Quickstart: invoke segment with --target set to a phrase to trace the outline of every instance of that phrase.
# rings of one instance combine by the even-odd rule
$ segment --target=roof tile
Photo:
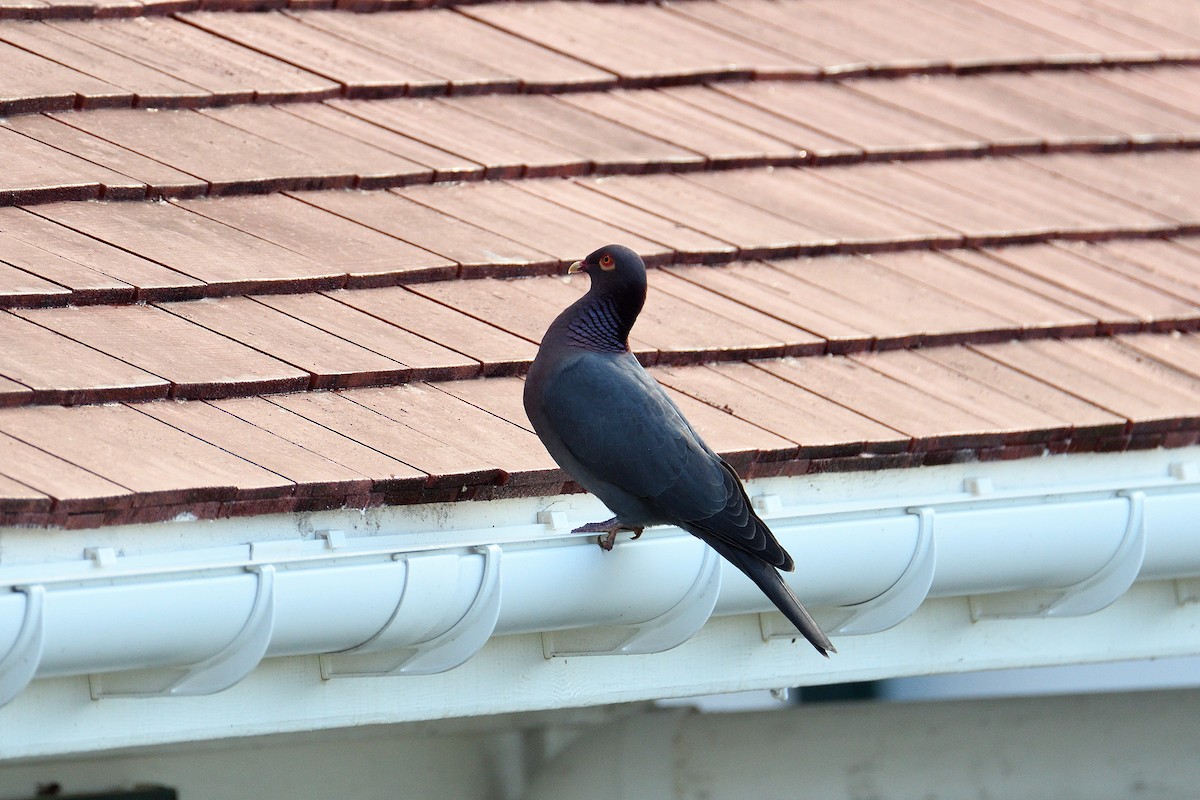
[[[0,419],[0,431],[136,492],[127,498],[137,505],[155,505],[220,499],[278,497],[292,494],[294,483],[160,422],[126,405],[73,407],[36,407],[9,409]],[[128,458],[130,452],[138,452],[138,458]]]
[[[271,308],[244,297],[227,297],[158,306],[169,312],[311,374],[310,388],[324,389],[392,382],[410,373],[403,365]]]
[[[179,204],[183,208],[271,243],[319,263],[333,276],[344,272],[350,285],[368,285],[394,282],[399,279],[414,280],[454,277],[459,269],[455,262],[391,236],[379,232],[295,198],[280,193],[261,197],[228,197],[189,201]]]
[[[117,103],[123,98],[132,103],[132,96],[124,90],[7,43],[0,40],[0,70],[5,76],[5,83],[0,92],[0,114],[68,109],[74,107],[81,95],[95,102]],[[5,26],[19,31],[38,23],[9,23]]]
[[[887,338],[887,347],[956,342],[971,339],[980,332],[1003,331],[1009,328],[1004,319],[986,308],[950,295],[937,288],[909,281],[903,276],[857,257],[776,262],[772,266],[807,284],[812,284],[861,304],[868,313],[860,317],[848,319],[851,324],[871,330],[904,331],[903,338]]]
[[[203,282],[24,210],[11,208],[0,208],[0,227],[6,235],[6,240],[11,237],[69,263],[61,266],[66,269],[73,263],[136,289],[138,297],[177,297],[193,295],[200,290]],[[24,255],[13,254],[16,247],[0,246],[0,259],[22,266],[63,285],[75,288],[74,280],[48,266],[44,272],[40,256],[25,249]],[[40,212],[49,211],[47,207],[38,207]]]
[[[44,23],[69,34],[122,54],[149,67],[208,91],[225,102],[246,102],[254,99],[267,100],[329,97],[338,88],[330,81],[233,43],[178,20],[160,17],[137,17],[130,19],[74,21],[53,21]],[[240,16],[242,25],[251,20],[253,15]]]
[[[1162,106],[1195,119],[1200,119],[1197,108],[1200,103],[1200,81],[1196,78],[1195,70],[1176,67],[1158,67],[1154,68],[1133,68],[1108,71],[1098,76],[1104,81],[1127,90],[1142,98],[1148,99]]]
[[[1197,306],[1114,271],[1107,270],[1082,256],[1083,251],[1060,245],[1055,245],[1049,248],[1004,248],[995,252],[999,258],[1037,278],[1054,283],[1092,301],[1114,306],[1125,313],[1146,321],[1193,316],[1198,310]]]
[[[43,513],[49,511],[54,503],[50,497],[4,475],[0,475],[0,513],[6,514],[19,512],[34,513]]]
[[[0,283],[3,292],[4,304],[10,307],[56,305],[58,299],[65,303],[72,293],[70,290],[0,261]]]
[[[970,346],[919,350],[921,357],[942,367],[953,369],[970,378],[1003,393],[1056,418],[1071,423],[1073,436],[1095,437],[1120,433],[1127,423],[1124,418],[1031,376],[1005,365],[987,354],[1006,350],[1002,344],[982,347]]]
[[[454,154],[463,159],[484,165],[484,177],[496,178],[577,174],[587,171],[589,160],[568,149],[546,139],[532,138],[504,125],[468,112],[451,100],[421,98],[362,102],[340,101],[333,105],[372,123],[420,141],[426,145]]]
[[[151,306],[88,306],[14,312],[40,325],[170,381],[172,396],[179,398],[210,398],[261,391],[282,391],[308,388],[309,374],[170,313]]]
[[[725,409],[741,418],[799,444],[807,457],[815,458],[900,451],[908,445],[908,437],[830,400],[789,382],[759,367],[743,363],[735,363],[699,368],[660,368],[655,374],[663,383],[717,408]]]
[[[123,178],[112,175],[101,179],[104,196],[111,199],[135,199],[150,196],[187,196],[199,193],[206,188],[199,178],[75,127],[69,123],[80,118],[77,114],[67,114],[60,118],[47,115],[25,115],[13,117],[3,122],[4,126],[52,147],[80,156],[112,173],[119,173]]]
[[[331,163],[288,146],[282,145],[192,110],[127,110],[123,109],[63,114],[56,118],[109,141],[175,167],[206,182],[210,193],[219,193],[350,186],[354,178],[354,171],[336,162]]]
[[[803,82],[789,83],[755,82],[721,89],[735,98],[784,116],[788,119],[880,155],[912,151],[935,154],[980,152],[984,149],[977,136],[961,129],[938,122],[927,116],[877,101],[840,84]]]
[[[76,84],[74,75],[66,82],[58,76],[58,85],[84,86],[83,107],[100,104],[154,106],[185,106],[213,100],[212,92],[169,75],[115,51],[69,33],[71,27],[64,29],[40,22],[0,25],[0,39],[36,53],[61,65],[95,77],[99,82],[112,84],[99,95],[89,93],[85,84]],[[115,88],[126,90],[119,94],[113,92]],[[42,77],[55,77],[52,71]],[[62,108],[73,108],[73,103]]]
[[[461,9],[463,13],[561,52],[568,53],[598,68],[619,75],[626,84],[636,84],[657,77],[684,75],[748,75],[757,70],[774,70],[796,65],[796,59],[752,44],[652,5],[627,6],[549,1],[532,3],[519,2],[465,6]]]
[[[82,200],[100,196],[102,183],[109,181],[120,184],[128,183],[128,179],[109,170],[53,148],[0,125],[0,147],[6,155],[7,166],[0,178],[0,206],[24,202],[49,202],[59,200]]]
[[[180,19],[196,28],[216,35],[209,38],[231,41],[262,54],[264,59],[294,65],[320,75],[359,96],[371,96],[381,91],[387,94],[443,92],[448,89],[448,79],[399,59],[358,46],[337,35],[278,12],[259,14],[233,15],[203,11],[183,14]]]
[[[424,474],[428,476],[422,483],[454,487],[469,500],[471,491],[476,485],[493,483],[499,477],[498,468],[479,457],[460,450],[452,444],[434,437],[417,427],[387,416],[353,400],[360,392],[373,390],[357,390],[354,394],[332,393],[305,393],[272,398],[272,402],[282,407],[374,450],[387,454],[412,468],[408,475]]]
[[[298,193],[294,195],[305,202],[435,253],[458,263],[464,272],[475,274],[498,272],[518,273],[522,270],[537,270],[559,263],[554,257],[509,238],[475,226],[389,191],[373,193]]]
[[[932,246],[960,244],[962,237],[943,224],[911,213],[896,205],[886,204],[815,177],[815,170],[792,170],[718,172],[684,176],[684,180],[694,182],[742,201],[761,209],[796,221],[818,231],[820,236],[831,239],[839,245],[851,249],[882,244],[890,246],[920,243]]]
[[[1038,331],[1042,333],[1081,335],[1096,331],[1096,320],[1076,310],[1029,290],[1007,282],[985,271],[972,268],[958,259],[965,251],[953,250],[940,252],[916,251],[871,254],[863,257],[874,266],[902,276],[909,281],[961,300],[965,305],[981,308],[998,318],[995,324],[996,331],[1020,336],[1022,332]],[[1000,320],[1008,320],[1016,325],[1008,330]]]
[[[420,58],[416,65],[452,80],[456,88],[478,84],[499,88],[527,88],[545,90],[610,84],[615,78],[612,74],[592,67],[579,60],[467,17],[456,10],[431,9],[417,13],[389,13],[361,16],[319,11],[295,13],[295,17],[306,23],[338,32],[349,40],[401,58]]]
[[[1178,429],[1194,411],[1194,400],[1200,385],[1197,380],[1168,369],[1155,369],[1100,340],[1027,342],[1018,347],[1007,345],[981,346],[979,351],[994,359],[1131,420],[1133,430],[1146,432]],[[1129,386],[1142,386],[1148,391],[1130,392]]]
[[[500,482],[508,483],[508,473],[520,473],[522,482],[543,482],[559,469],[530,432],[436,388],[425,384],[411,384],[401,387],[383,387],[358,391],[349,396],[358,404],[371,409],[387,418],[417,429],[440,442],[443,450],[460,451],[498,468]]]
[[[24,405],[32,401],[33,393],[30,388],[8,378],[0,377],[0,407],[7,407]]]
[[[808,29],[804,26],[785,27],[785,23],[795,20],[785,18],[786,12],[778,3],[756,0],[734,4],[718,2],[696,2],[685,1],[664,3],[664,7],[675,13],[701,22],[715,30],[723,31],[791,56],[795,61],[794,69],[798,73],[818,73],[823,65],[840,64],[861,59],[849,49],[854,47],[853,41],[837,41],[821,34],[825,31]]]
[[[664,142],[674,143],[668,158],[658,157],[655,161],[669,163],[673,166],[708,164],[726,166],[753,166],[775,159],[801,158],[798,148],[711,113],[661,90],[617,90],[612,92],[568,95],[561,98],[563,102],[608,120],[646,133]]]
[[[0,433],[0,473],[23,484],[53,497],[57,507],[67,513],[81,509],[104,510],[125,506],[131,502],[132,491],[72,463],[6,434]]]
[[[714,84],[710,86],[677,87],[659,92],[690,104],[712,115],[790,144],[800,149],[802,155],[817,160],[856,160],[863,155],[863,148],[850,142],[796,121],[780,113],[780,109],[772,109],[756,105],[751,98],[743,98],[738,95],[738,86],[734,84]],[[689,0],[689,6],[700,6]]]
[[[373,449],[266,398],[249,397],[207,401],[211,406],[249,423],[301,448],[336,463],[355,475],[370,476],[373,491],[384,493],[411,491],[413,486],[424,483],[425,474],[380,451]]]
[[[770,264],[750,262],[733,264],[719,268],[673,268],[667,271],[676,276],[785,322],[789,321],[827,340],[827,348],[835,352],[842,352],[846,349],[864,349],[871,346],[876,331],[885,328],[880,319],[873,319],[870,311],[856,300],[799,280],[788,271]],[[870,319],[874,324],[863,324]]]
[[[481,164],[437,148],[388,128],[385,120],[374,115],[373,110],[384,107],[369,101],[331,101],[326,103],[311,103],[280,105],[279,110],[312,122],[413,162],[429,169],[428,179],[445,180],[482,178],[484,168]]]
[[[423,165],[340,132],[289,113],[284,109],[262,105],[248,106],[244,105],[204,110],[200,113],[272,142],[284,151],[297,150],[307,155],[315,163],[338,167],[347,174],[354,175],[354,185],[361,188],[397,185],[404,182],[423,182],[431,177],[431,171]]]
[[[934,350],[901,350],[870,356],[859,356],[859,360],[874,370],[932,396],[949,402],[959,409],[987,420],[1006,436],[1006,444],[1017,444],[1066,438],[1073,428],[1072,418],[1057,415],[1023,398],[1017,398],[985,381],[978,380],[967,372],[937,361],[936,355],[944,350],[956,350],[960,348],[939,348]],[[935,358],[925,358],[925,352],[932,352]]]
[[[531,361],[536,349],[530,342],[475,319],[455,309],[421,296],[405,288],[397,287],[330,293],[331,297],[349,305],[465,355],[481,363],[484,374],[506,374],[522,368]]]
[[[610,118],[594,107],[604,105],[609,93],[588,93],[557,96],[482,96],[457,98],[445,101],[456,109],[517,131],[531,140],[547,141],[587,159],[589,172],[636,172],[652,166],[698,163],[697,155],[686,148],[686,144],[634,124],[634,119]]]
[[[907,166],[915,172],[998,204],[1008,204],[1032,214],[1057,235],[1110,235],[1115,231],[1133,232],[1170,230],[1174,226],[1170,219],[1151,211],[1142,211],[1129,203],[1089,190],[1070,181],[1054,178],[1047,180],[1044,172],[1033,163],[1017,159],[994,159],[963,162],[937,161],[912,162]]]
[[[105,203],[66,203],[37,207],[38,214],[94,238],[154,261],[204,284],[220,284],[222,293],[250,291],[284,281],[289,283],[292,290],[338,286],[345,282],[345,273],[302,255],[189,211],[186,207],[171,203],[122,204],[117,208]]]
[[[1152,336],[1125,335],[1116,338],[1121,345],[1136,353],[1156,360],[1166,365],[1195,378],[1200,378],[1200,338],[1194,335]]]
[[[781,378],[817,394],[910,437],[910,449],[927,450],[949,447],[976,447],[1002,444],[1006,436],[985,418],[961,409],[944,399],[878,372],[870,367],[871,359],[863,361],[857,356],[781,360],[772,362],[755,362],[764,369]]]
[[[737,251],[732,245],[686,225],[646,211],[594,190],[598,184],[591,181],[578,182],[549,179],[514,183],[517,188],[642,237],[669,248],[678,260],[689,261],[729,258]]]
[[[1200,201],[1200,190],[1191,179],[1194,160],[1188,152],[1161,152],[1115,156],[1099,160],[1076,154],[1043,157],[1029,160],[1028,166],[1062,177],[1070,184],[1093,189],[1092,197],[1118,198],[1125,204],[1132,205],[1178,223],[1187,223],[1194,226],[1197,205]]]
[[[763,210],[716,190],[671,175],[655,176],[641,177],[617,177],[586,183],[590,188],[616,199],[676,222],[700,228],[705,232],[737,246],[741,256],[747,258],[780,253],[794,253],[802,248],[832,248],[837,244],[833,238],[810,227]]]
[[[1016,23],[1037,27],[1040,31],[1048,31],[1077,44],[1089,51],[1105,54],[1119,54],[1140,57],[1152,57],[1157,54],[1157,48],[1151,43],[1154,37],[1139,38],[1135,30],[1121,31],[1119,22],[1113,27],[1109,27],[1113,22],[1111,16],[1102,22],[1069,12],[1062,8],[1062,2],[1045,3],[1040,0],[975,0],[976,4],[986,8],[990,13],[1003,15]]]
[[[365,476],[287,440],[208,403],[167,401],[139,405],[136,410],[296,483],[296,493],[304,495],[344,495],[364,494],[370,491],[372,481]]]
[[[464,378],[478,375],[482,367],[479,362],[439,344],[335,299],[339,293],[329,294],[300,294],[261,296],[254,298],[260,303],[296,318],[312,326],[378,354],[406,367],[400,374],[404,379],[416,378],[427,379]]]
[[[452,218],[456,218],[550,254],[562,265],[584,257],[595,247],[593,243],[619,240],[652,261],[669,256],[670,250],[652,241],[521,190],[517,185],[500,182],[462,184],[448,187],[432,186],[411,187],[398,192],[407,199],[435,209]]]
[[[32,390],[31,402],[68,404],[100,402],[116,399],[139,400],[165,397],[171,388],[167,380],[112,357],[42,325],[43,320],[53,326],[51,315],[72,315],[72,309],[48,310],[29,311],[25,319],[0,311],[0,376],[19,382]]]

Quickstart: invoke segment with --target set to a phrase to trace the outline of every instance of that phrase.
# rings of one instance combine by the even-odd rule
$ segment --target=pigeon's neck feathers
[[[644,303],[646,295],[646,285],[641,285],[599,288],[594,284],[589,292],[565,310],[555,322],[553,326],[569,345],[583,349],[599,352],[623,352],[628,350],[628,335]]]

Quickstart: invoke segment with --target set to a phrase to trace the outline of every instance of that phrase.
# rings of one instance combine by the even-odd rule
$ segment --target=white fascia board
[[[13,700],[0,711],[0,757],[71,753],[164,742],[565,707],[708,693],[983,669],[1200,653],[1200,473],[1198,448],[751,481],[749,491],[801,567],[789,580],[828,628],[866,635],[835,637],[840,653],[828,662],[810,651],[743,576],[713,560],[693,537],[664,528],[606,554],[569,529],[608,515],[594,499],[581,495],[69,531],[0,530],[0,581],[18,590],[0,594],[0,673],[0,686]],[[580,652],[622,651],[636,654],[576,656]]]
[[[639,713],[589,731],[537,771],[522,798],[529,800],[614,800],[632,797],[738,800],[748,797],[809,797],[838,800],[868,797],[909,798],[945,797],[1118,800],[1134,797],[1193,798],[1200,783],[1200,759],[1196,758],[1196,720],[1200,712],[1200,689],[1136,693],[904,703],[827,703],[748,713],[691,714],[684,711]]]

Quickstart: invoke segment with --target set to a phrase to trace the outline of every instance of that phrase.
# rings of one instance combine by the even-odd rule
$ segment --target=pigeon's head
[[[624,246],[612,244],[599,248],[585,258],[570,265],[568,273],[586,272],[589,276],[590,289],[559,317],[551,327],[564,326],[569,330],[567,334],[577,345],[605,351],[628,351],[628,336],[644,304],[647,294],[647,274],[643,260],[636,252]]]
[[[646,285],[646,269],[642,258],[634,251],[624,246],[613,244],[599,248],[585,258],[570,265],[568,273],[586,272],[590,278],[593,291],[608,291],[625,292],[632,290],[644,293]]]

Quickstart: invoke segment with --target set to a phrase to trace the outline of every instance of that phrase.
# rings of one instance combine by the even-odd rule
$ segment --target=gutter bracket
[[[1180,607],[1190,604],[1200,603],[1200,578],[1192,578],[1188,579],[1182,578],[1173,580],[1176,597],[1176,602]]]
[[[836,635],[856,635],[877,633],[894,627],[915,613],[927,597],[932,585],[936,564],[936,544],[934,532],[935,511],[930,507],[909,508],[906,512],[918,517],[918,535],[912,558],[902,574],[893,585],[876,598],[844,609],[852,612],[849,617],[831,632]]]
[[[257,583],[255,597],[245,624],[232,641],[216,654],[185,669],[181,676],[178,669],[156,669],[88,675],[93,700],[103,697],[152,696],[198,696],[214,694],[231,687],[249,675],[264,657],[274,631],[275,567],[271,565],[247,566],[247,571],[257,575]]]
[[[323,654],[319,657],[322,678],[326,680],[336,677],[371,676],[424,675],[444,672],[463,664],[483,647],[491,636],[499,619],[501,595],[500,567],[501,549],[496,543],[473,549],[484,558],[483,571],[475,596],[466,612],[452,627],[429,639],[414,644],[381,650],[389,629],[397,617],[412,586],[410,575],[406,572],[405,587],[392,618],[386,626],[368,641],[355,648],[337,653]],[[407,560],[410,571],[414,562]]]
[[[1128,590],[1139,574],[1145,556],[1145,492],[1138,490],[1130,490],[1117,493],[1129,501],[1129,511],[1125,532],[1113,555],[1095,574],[1072,585],[1054,590],[969,596],[972,619],[1039,617],[1065,617],[1080,616],[1097,612],[1114,602]]]
[[[929,507],[907,508],[907,513],[918,518],[917,537],[911,559],[897,580],[881,594],[867,601],[854,605],[819,610],[816,617],[821,626],[832,635],[861,635],[881,632],[899,624],[916,612],[927,597],[932,585],[936,566],[935,511]],[[777,613],[759,615],[764,640],[795,637],[795,628]]]
[[[44,609],[45,591],[42,585],[14,586],[13,591],[25,594],[25,607],[21,625],[10,649],[0,660],[0,708],[16,697],[31,681],[39,666],[43,652],[44,634]]]
[[[677,647],[695,635],[708,620],[714,610],[721,589],[722,559],[711,547],[704,546],[704,553],[696,579],[676,604],[659,616],[639,624],[603,626],[577,630],[548,631],[542,633],[543,655],[548,659],[557,656],[640,654],[658,653]]]

